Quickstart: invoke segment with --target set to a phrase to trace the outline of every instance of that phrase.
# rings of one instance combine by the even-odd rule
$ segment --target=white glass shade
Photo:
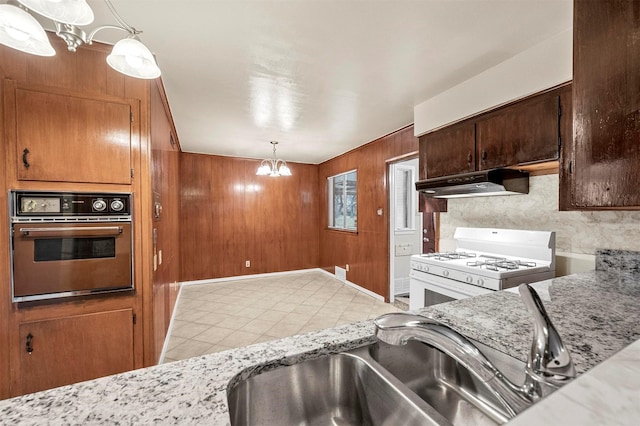
[[[85,0],[16,0],[20,3],[37,13],[43,16],[58,22],[74,25],[87,25],[93,22],[94,15],[92,10]]]
[[[124,74],[135,78],[152,79],[159,77],[161,72],[157,65],[153,56],[145,45],[135,38],[127,38],[119,41],[115,44],[111,53],[107,58],[107,62],[113,69]]]
[[[291,176],[291,172],[286,163],[283,163],[280,167],[278,171],[279,173],[279,175],[286,176]]]
[[[0,44],[28,53],[41,56],[55,56],[55,51],[51,45],[45,31],[35,18],[25,11],[16,6],[5,4],[0,4]]]
[[[271,167],[267,164],[264,163],[260,165],[256,173],[256,175],[263,176],[271,174]]]

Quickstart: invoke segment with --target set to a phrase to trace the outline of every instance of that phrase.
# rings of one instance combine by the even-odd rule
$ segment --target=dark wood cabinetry
[[[471,121],[465,121],[425,135],[419,139],[420,161],[420,179],[433,178],[474,171],[476,167],[476,155],[475,124]]]
[[[476,121],[476,144],[478,159],[478,170],[483,170],[522,164],[542,162],[558,159],[560,101],[558,92],[553,92],[524,100],[485,116]]]
[[[17,376],[13,383],[12,394],[24,394],[131,370],[134,366],[134,353],[133,312],[131,308],[119,310],[19,323],[20,352]]]
[[[137,143],[137,122],[139,115],[139,101],[96,94],[87,95],[64,89],[35,85],[24,84],[9,80],[4,81],[4,96],[5,118],[7,142],[14,151],[17,164],[17,179],[23,181],[70,182],[120,184],[131,184],[132,166],[132,141]]]
[[[558,160],[561,140],[560,123],[563,94],[570,92],[570,85],[563,86],[537,94],[422,136],[420,140],[420,165],[421,179],[447,176],[480,170],[548,162]]]
[[[561,184],[570,188],[564,192],[569,198],[569,206],[580,209],[640,208],[640,173],[638,173],[640,161],[640,2],[629,0],[603,0],[599,1],[575,0],[574,5],[574,19],[573,146],[563,153],[563,161],[568,164],[568,171],[563,175]]]

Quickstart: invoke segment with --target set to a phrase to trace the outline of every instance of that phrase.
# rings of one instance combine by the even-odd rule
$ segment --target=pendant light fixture
[[[267,175],[272,177],[285,176],[291,176],[291,172],[287,165],[285,160],[279,159],[276,158],[276,145],[279,143],[276,141],[271,141],[273,148],[273,158],[269,159],[269,158],[262,160],[261,164],[257,170],[256,175],[263,176]]]
[[[128,37],[116,43],[111,53],[107,58],[107,63],[116,71],[135,78],[152,79],[159,77],[161,72],[151,52],[137,37],[142,32],[127,24],[116,11],[110,0],[104,0],[115,19],[118,25],[106,25],[96,28],[87,35],[78,25],[89,25],[94,19],[93,12],[85,0],[15,0],[21,5],[0,4],[0,44],[28,53],[43,56],[52,56],[56,53],[51,45],[42,26],[27,12],[32,11],[54,21],[57,35],[67,43],[68,50],[74,52],[81,44],[92,44],[96,32],[105,29],[116,29],[129,33]]]

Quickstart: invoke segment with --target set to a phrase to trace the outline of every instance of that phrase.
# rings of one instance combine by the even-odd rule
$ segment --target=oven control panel
[[[12,194],[14,206],[13,215],[18,216],[130,216],[130,206],[131,194],[115,193],[60,193],[26,192],[17,191]]]

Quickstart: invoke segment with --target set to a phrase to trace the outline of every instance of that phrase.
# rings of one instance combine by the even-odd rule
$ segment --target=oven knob
[[[483,286],[484,284],[484,283],[483,279],[479,278],[477,281],[477,283],[479,286]]]
[[[467,275],[466,278],[466,282],[469,283],[473,283],[473,277],[469,275]]]
[[[96,211],[100,212],[105,210],[107,206],[107,205],[105,201],[101,199],[96,199],[98,200],[94,200],[92,206],[93,210]]]
[[[118,199],[111,201],[110,207],[112,211],[116,211],[117,212],[122,211],[124,207],[124,203],[120,200],[116,200]]]
[[[423,267],[423,271],[426,272],[430,271],[429,270],[429,266],[428,265],[424,265]]]
[[[443,270],[442,274],[444,277],[448,277],[449,275],[449,271],[445,269],[446,270]]]

